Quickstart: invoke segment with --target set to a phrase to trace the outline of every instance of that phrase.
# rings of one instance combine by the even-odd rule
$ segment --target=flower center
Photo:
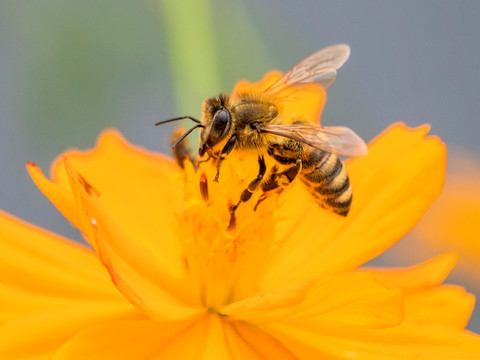
[[[186,162],[182,181],[185,181],[185,207],[178,223],[179,236],[183,241],[186,267],[194,285],[198,288],[199,299],[209,312],[216,313],[218,308],[232,302],[255,294],[257,283],[267,257],[271,254],[275,230],[275,220],[273,216],[273,209],[278,202],[276,195],[256,207],[261,191],[248,201],[239,203],[240,197],[251,179],[255,178],[258,167],[256,158],[229,158],[222,165],[219,182],[214,182],[216,168],[209,163],[202,163],[196,171],[190,162]]]

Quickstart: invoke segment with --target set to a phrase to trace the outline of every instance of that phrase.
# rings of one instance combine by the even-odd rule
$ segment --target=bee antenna
[[[201,124],[201,121],[197,119],[190,116],[181,116],[183,117],[178,117],[166,120],[165,120],[155,123],[155,126],[157,126],[172,122],[187,119],[189,119],[197,123],[197,124]]]
[[[173,149],[183,140],[194,130],[198,128],[202,128],[205,126],[201,124],[198,124],[196,125],[190,129],[175,142],[172,146]]]

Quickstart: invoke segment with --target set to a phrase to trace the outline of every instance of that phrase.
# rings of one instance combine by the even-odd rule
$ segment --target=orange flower
[[[269,197],[254,210],[255,198],[237,208],[234,228],[230,209],[257,171],[257,158],[234,153],[224,162],[219,183],[212,182],[216,169],[204,162],[197,171],[188,160],[183,170],[170,159],[129,145],[116,131],[105,131],[95,149],[88,152],[69,150],[55,161],[49,181],[33,163],[27,166],[35,183],[52,202],[85,236],[95,251],[87,249],[3,214],[0,218],[1,304],[0,359],[163,359],[167,357],[193,359],[467,359],[480,358],[480,337],[463,330],[473,308],[473,297],[459,287],[440,285],[455,263],[455,256],[448,254],[408,269],[357,269],[363,264],[386,250],[413,227],[439,193],[444,181],[445,147],[438,138],[427,136],[428,126],[412,129],[397,123],[371,143],[368,156],[350,161],[347,165],[354,191],[354,200],[349,215],[344,218],[320,209],[299,182],[294,182],[282,195]],[[318,100],[315,108],[283,109],[307,117],[321,110]]]

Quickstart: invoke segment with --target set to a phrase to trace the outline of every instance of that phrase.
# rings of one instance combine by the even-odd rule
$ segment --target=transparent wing
[[[353,157],[362,156],[368,153],[367,145],[354,131],[346,127],[324,127],[312,124],[291,124],[287,125],[266,125],[259,130],[262,132],[289,138],[308,145],[321,150],[337,154],[342,156]]]
[[[296,65],[281,78],[267,89],[264,93],[274,95],[280,92],[287,87],[315,83],[325,88],[329,87],[334,81],[336,77],[337,71],[346,61],[350,54],[350,47],[345,44],[336,44],[322,49],[311,55]]]

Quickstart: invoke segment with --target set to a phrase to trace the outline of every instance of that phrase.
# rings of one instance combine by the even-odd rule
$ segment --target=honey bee
[[[321,49],[300,62],[273,84],[260,93],[239,93],[233,98],[226,94],[210,97],[204,101],[201,121],[189,116],[179,117],[159,122],[155,125],[159,125],[188,118],[197,124],[177,140],[174,147],[197,128],[201,128],[198,154],[202,157],[206,154],[210,158],[215,159],[217,171],[215,181],[219,180],[221,165],[225,158],[234,150],[253,150],[258,157],[259,172],[242,193],[238,205],[249,200],[255,191],[262,190],[257,205],[272,193],[280,192],[298,176],[320,206],[341,216],[346,216],[349,212],[352,199],[352,190],[346,170],[339,156],[353,157],[366,155],[367,147],[363,140],[350,129],[345,127],[330,127],[309,123],[300,119],[282,119],[280,107],[283,101],[296,101],[281,96],[283,91],[287,90],[291,93],[305,85],[316,84],[326,88],[334,82],[337,71],[346,61],[350,54],[349,45],[338,44]],[[273,163],[267,175],[266,157],[273,158]]]

